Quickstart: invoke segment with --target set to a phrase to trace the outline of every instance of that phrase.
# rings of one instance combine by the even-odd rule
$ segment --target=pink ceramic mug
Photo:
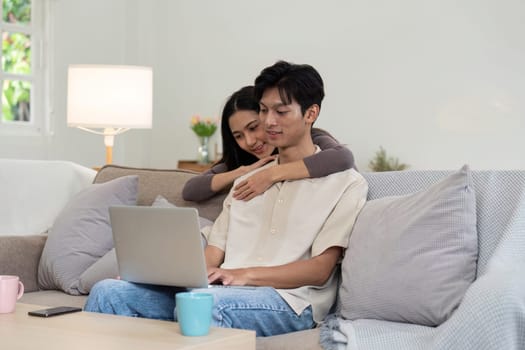
[[[0,275],[0,314],[5,313],[11,313],[15,311],[16,302],[21,298],[24,292],[24,286],[20,280],[18,276],[8,275]]]

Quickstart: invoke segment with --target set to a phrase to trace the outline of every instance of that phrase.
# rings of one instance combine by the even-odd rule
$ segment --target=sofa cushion
[[[465,165],[461,170],[424,190],[409,195],[386,197],[368,201],[357,218],[342,265],[342,283],[340,291],[341,315],[350,320],[364,318],[403,322],[432,326],[439,325],[448,318],[459,304],[466,290],[475,278],[478,247],[476,225],[476,204],[470,169]]]
[[[38,272],[39,284],[42,289],[60,289],[70,294],[76,295],[80,294],[79,287],[79,278],[82,273],[103,256],[113,247],[113,242],[109,217],[109,206],[116,205],[136,205],[138,176],[125,176],[103,184],[94,184],[74,196],[57,218],[49,233],[48,238],[43,250]]]
[[[87,299],[86,295],[77,296],[65,294],[64,292],[57,290],[41,290],[36,292],[25,293],[20,300],[21,303],[38,305],[51,307],[66,306],[70,306],[83,307]]]

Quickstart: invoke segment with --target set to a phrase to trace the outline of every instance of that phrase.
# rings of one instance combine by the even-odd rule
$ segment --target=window
[[[44,120],[43,95],[43,55],[42,48],[44,29],[42,14],[44,0],[0,0],[2,2],[0,27],[2,42],[0,76],[1,95],[0,106],[0,130],[21,130],[19,129],[40,130]]]

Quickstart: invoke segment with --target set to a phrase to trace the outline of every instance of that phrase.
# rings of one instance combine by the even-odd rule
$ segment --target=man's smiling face
[[[310,131],[303,118],[300,105],[294,100],[289,104],[285,104],[282,100],[278,88],[274,87],[268,89],[264,92],[260,101],[260,110],[259,115],[264,126],[267,137],[267,142],[277,147],[284,148],[289,146],[298,144],[300,139],[304,136],[305,131]]]

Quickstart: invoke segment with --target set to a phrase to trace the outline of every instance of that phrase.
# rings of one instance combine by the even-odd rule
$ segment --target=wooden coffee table
[[[251,331],[211,327],[209,335],[201,337],[190,337],[182,336],[177,322],[162,321],[85,312],[80,312],[45,318],[36,317],[27,315],[28,311],[45,308],[45,306],[18,303],[14,314],[0,314],[0,340],[2,349],[42,349],[65,350],[78,349],[101,350],[168,349],[255,349],[255,332]]]

